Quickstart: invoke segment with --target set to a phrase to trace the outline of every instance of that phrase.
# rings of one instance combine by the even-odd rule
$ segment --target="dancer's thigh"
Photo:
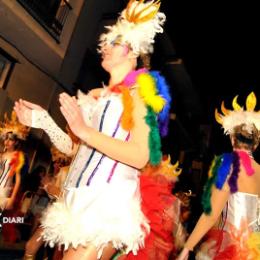
[[[65,251],[64,255],[63,260],[96,260],[97,258],[97,251],[95,246],[89,245],[88,247],[78,246],[75,250],[74,248],[70,248],[66,251]]]

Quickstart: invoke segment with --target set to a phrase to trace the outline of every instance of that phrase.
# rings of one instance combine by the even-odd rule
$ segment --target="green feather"
[[[202,203],[203,209],[205,214],[209,215],[210,214],[212,209],[211,204],[211,199],[212,187],[217,177],[217,173],[220,166],[222,162],[223,158],[223,156],[218,156],[216,157],[215,157],[210,167],[212,175],[209,177],[204,187],[204,189],[202,197]]]
[[[149,138],[149,151],[150,163],[153,165],[158,165],[161,161],[162,157],[161,148],[161,142],[156,115],[155,113],[150,106],[147,106],[147,115],[145,116],[145,120],[149,127],[150,127]]]

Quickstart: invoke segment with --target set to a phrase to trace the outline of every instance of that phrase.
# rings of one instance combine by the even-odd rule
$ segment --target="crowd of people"
[[[260,210],[259,167],[252,154],[258,146],[260,138],[260,111],[255,111],[257,99],[253,92],[248,95],[245,109],[238,104],[236,96],[233,101],[233,110],[227,110],[222,102],[221,108],[222,114],[215,112],[216,121],[223,126],[225,134],[230,135],[233,151],[215,157],[211,165],[202,198],[203,212],[190,236],[185,227],[191,216],[190,205],[191,192],[172,192],[181,170],[178,163],[172,164],[169,156],[163,156],[161,149],[161,137],[167,136],[171,99],[169,88],[165,79],[159,72],[150,70],[149,56],[153,51],[154,38],[157,33],[162,33],[166,15],[159,11],[160,1],[140,1],[130,0],[115,24],[107,27],[107,31],[101,35],[98,51],[103,55],[101,65],[110,76],[107,86],[91,90],[87,95],[79,92],[77,96],[70,96],[66,93],[62,93],[59,99],[61,112],[67,122],[69,131],[65,132],[57,125],[46,110],[38,105],[22,99],[15,102],[14,111],[10,120],[6,117],[0,128],[0,132],[4,142],[4,149],[0,158],[0,207],[3,212],[8,213],[19,199],[19,191],[21,184],[21,170],[25,160],[18,146],[19,140],[25,140],[30,128],[43,129],[54,145],[51,151],[53,158],[53,171],[49,173],[42,166],[29,175],[31,181],[25,181],[26,190],[32,193],[24,192],[22,201],[30,200],[29,206],[33,219],[29,238],[25,246],[24,260],[35,259],[38,250],[44,244],[55,248],[50,259],[78,260],[83,259],[133,259],[148,260],[187,259],[193,250],[196,254],[196,259],[260,259]]]

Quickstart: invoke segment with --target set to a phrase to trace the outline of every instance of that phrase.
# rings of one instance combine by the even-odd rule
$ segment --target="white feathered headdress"
[[[259,132],[260,130],[260,111],[254,111],[255,107],[256,107],[257,99],[253,91],[247,96],[246,103],[246,110],[245,110],[238,104],[237,100],[238,96],[236,96],[233,100],[232,105],[234,110],[229,110],[225,108],[224,102],[222,102],[221,106],[221,110],[223,114],[223,115],[219,113],[217,109],[215,111],[215,117],[217,122],[223,126],[225,134],[229,135],[233,133],[234,129],[236,126],[244,124],[246,128],[247,132],[252,133],[253,127],[254,126],[256,127]]]
[[[160,0],[156,0],[148,1],[144,3],[144,0],[137,1],[135,0],[130,0],[125,10],[122,11],[118,20],[116,24],[112,26],[107,26],[108,32],[104,33],[100,36],[100,43],[99,45],[100,49],[107,44],[115,43],[126,44],[130,46],[132,50],[136,55],[152,53],[153,49],[154,38],[157,33],[162,33],[163,31],[162,25],[163,25],[166,19],[165,13],[159,12]]]

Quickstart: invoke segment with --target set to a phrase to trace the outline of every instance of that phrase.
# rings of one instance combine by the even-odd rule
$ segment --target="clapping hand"
[[[77,100],[74,96],[72,97],[65,93],[61,93],[60,96],[59,100],[61,105],[60,109],[68,124],[72,132],[78,137],[82,140],[85,140],[86,134],[88,130],[89,129],[84,120],[80,107],[77,102]]]
[[[20,122],[21,123],[27,126],[31,127],[32,125],[32,110],[34,110],[43,111],[44,109],[40,106],[30,102],[20,99],[18,99],[20,100],[15,102],[14,111],[15,111]]]

